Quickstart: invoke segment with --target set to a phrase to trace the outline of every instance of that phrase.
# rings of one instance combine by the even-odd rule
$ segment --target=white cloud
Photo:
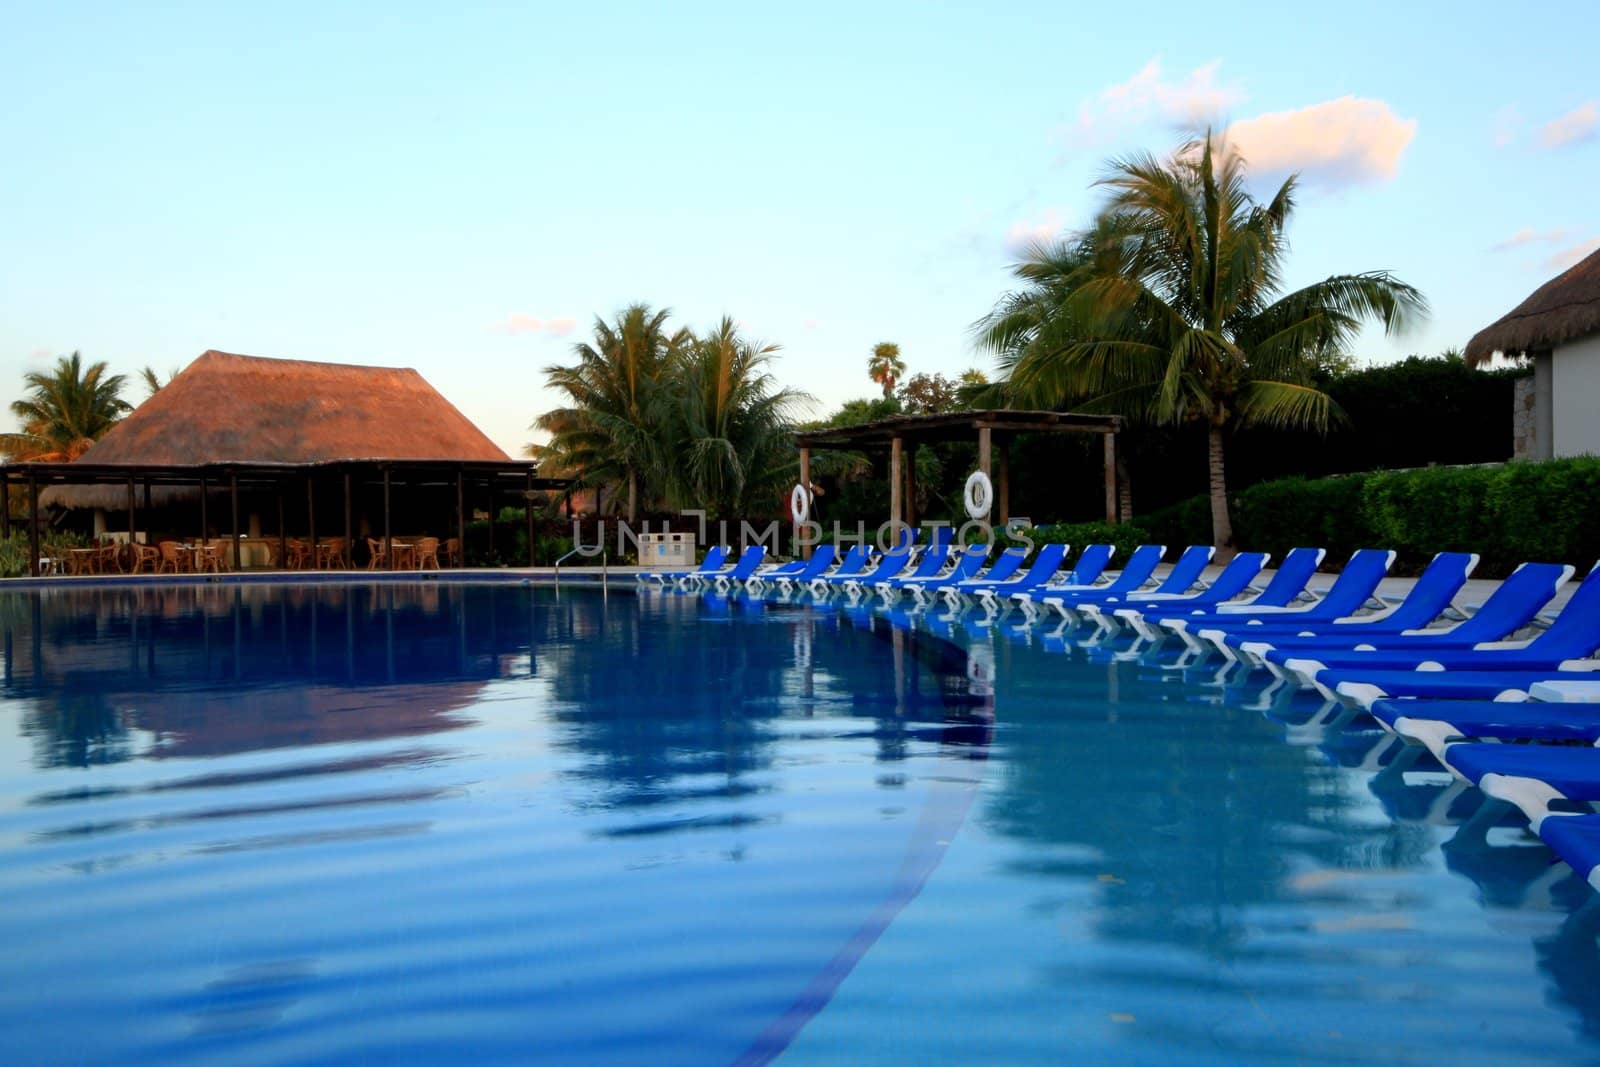
[[[1061,236],[1065,226],[1065,219],[1061,214],[1053,209],[1047,209],[1039,218],[1018,220],[1009,227],[1006,234],[1005,243],[1007,250],[1013,254],[1019,254],[1035,244],[1048,244]]]
[[[1525,124],[1523,116],[1515,106],[1507,106],[1499,109],[1492,118],[1492,139],[1496,148],[1503,148],[1509,146],[1517,140]]]
[[[814,332],[821,328],[821,323],[819,319],[815,318],[806,318],[802,324],[803,329],[808,332]]]
[[[1505,251],[1533,244],[1554,243],[1561,241],[1568,237],[1571,231],[1564,228],[1557,228],[1545,231],[1537,231],[1530,227],[1524,227],[1505,239],[1492,246],[1492,251]]]
[[[1574,244],[1555,253],[1544,261],[1544,266],[1551,271],[1566,271],[1591,254],[1600,249],[1600,238],[1592,238]]]
[[[1392,179],[1417,130],[1417,119],[1400,119],[1384,101],[1348,96],[1289,111],[1268,113],[1232,124],[1226,131],[1228,142],[1245,157],[1254,171],[1273,173],[1301,172],[1308,181],[1339,185]]]
[[[519,334],[541,333],[553,337],[566,335],[576,326],[576,320],[568,317],[542,319],[522,313],[513,313],[506,319],[497,324],[497,329],[506,333]]]
[[[1594,139],[1600,130],[1600,101],[1589,101],[1543,126],[1539,133],[1539,142],[1542,147],[1550,149]]]
[[[1219,120],[1225,111],[1245,98],[1239,87],[1219,84],[1217,80],[1220,62],[1207,63],[1175,81],[1164,80],[1159,56],[1125,82],[1114,84],[1080,104],[1076,122],[1060,131],[1060,138],[1072,148],[1087,148],[1104,143],[1126,129],[1155,121],[1192,127]]]

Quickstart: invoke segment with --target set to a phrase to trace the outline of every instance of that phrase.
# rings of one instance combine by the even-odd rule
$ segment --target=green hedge
[[[1141,525],[1132,523],[1122,524],[1110,524],[1102,522],[1060,523],[1032,528],[1027,535],[1036,546],[1051,543],[1071,545],[1073,558],[1088,544],[1104,543],[1113,545],[1117,551],[1114,559],[1124,559],[1136,547],[1151,540],[1151,534]]]
[[[1271,551],[1276,557],[1301,544],[1326,547],[1334,567],[1359,547],[1388,547],[1399,553],[1398,569],[1415,571],[1438,551],[1469,551],[1481,554],[1480,576],[1503,576],[1524,560],[1567,562],[1586,572],[1600,556],[1600,458],[1581,457],[1537,463],[1521,462],[1485,467],[1448,467],[1355,474],[1320,479],[1288,478],[1253,485],[1232,498],[1232,517],[1236,544],[1245,549]],[[1209,541],[1209,502],[1202,496],[1138,519],[1155,540],[1174,545]]]

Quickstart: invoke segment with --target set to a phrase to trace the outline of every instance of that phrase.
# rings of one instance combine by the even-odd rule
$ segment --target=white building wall
[[[1600,455],[1600,333],[1554,349],[1552,358],[1551,389],[1551,415],[1554,456]]]

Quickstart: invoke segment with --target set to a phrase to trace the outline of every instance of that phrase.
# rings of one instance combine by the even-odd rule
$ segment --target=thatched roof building
[[[377,461],[513,463],[507,455],[413,369],[360,366],[246,356],[212,350],[204,353],[106,434],[76,462],[82,465],[139,468],[182,467],[201,464],[300,465]],[[50,486],[41,493],[41,504],[75,508],[124,509],[127,492],[116,484]],[[152,485],[152,503],[158,506],[199,497],[198,486]]]
[[[1600,251],[1596,251],[1570,269],[1540,287],[1514,309],[1472,337],[1465,350],[1465,358],[1470,365],[1480,365],[1500,353],[1513,356],[1551,350],[1600,332]]]

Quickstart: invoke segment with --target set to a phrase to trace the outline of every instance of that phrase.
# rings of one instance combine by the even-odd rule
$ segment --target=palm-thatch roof
[[[351,461],[424,461],[511,462],[510,458],[415,370],[255,357],[210,350],[204,353],[96,442],[76,462],[89,466],[163,467],[208,464],[312,464]],[[41,493],[41,504],[119,509],[125,506],[126,490],[115,485],[52,486]],[[198,498],[198,488],[156,487],[153,504]]]
[[[1518,356],[1529,352],[1545,350],[1600,332],[1600,251],[1596,251],[1570,269],[1543,285],[1509,313],[1474,336],[1465,348],[1465,359],[1474,366],[1484,363],[1497,353]]]

